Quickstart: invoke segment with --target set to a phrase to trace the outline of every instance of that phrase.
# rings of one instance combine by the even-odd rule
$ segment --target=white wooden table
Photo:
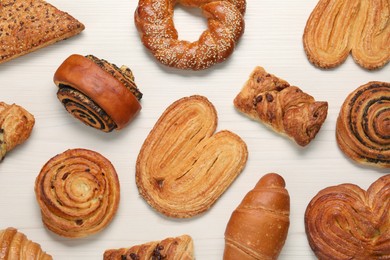
[[[263,175],[269,172],[276,172],[284,177],[291,197],[291,222],[288,237],[279,259],[316,259],[307,242],[304,227],[304,211],[311,198],[320,190],[328,186],[349,182],[356,184],[365,189],[375,180],[389,171],[362,167],[347,159],[338,148],[335,139],[335,125],[341,104],[350,92],[371,80],[390,81],[390,64],[380,70],[371,72],[362,69],[349,57],[344,64],[333,70],[320,70],[309,63],[303,50],[302,35],[307,18],[316,4],[316,0],[277,1],[271,0],[254,1],[248,0],[246,16],[246,30],[232,56],[225,62],[204,71],[181,71],[160,65],[142,45],[133,21],[133,14],[137,4],[137,0],[116,0],[112,1],[94,0],[73,1],[49,0],[53,5],[71,14],[85,24],[86,28],[80,35],[1,65],[0,66],[0,101],[22,105],[36,117],[36,123],[32,135],[28,141],[10,153],[0,165],[0,228],[16,227],[57,259],[101,259],[105,249],[124,247],[187,233],[194,239],[196,259],[222,259],[224,244],[224,232],[228,219],[243,197]],[[185,220],[168,219],[150,208],[139,195],[135,182],[135,162],[142,143],[160,115],[174,100],[194,94],[204,95],[214,104],[218,112],[219,121],[218,130],[227,129],[240,135],[248,145],[249,159],[243,172],[210,210],[201,216]],[[110,160],[117,170],[121,185],[121,199],[118,212],[112,223],[101,233],[87,238],[71,240],[59,237],[44,228],[34,192],[34,181],[42,166],[53,156],[70,148],[85,148],[97,151]],[[54,72],[64,59],[73,53],[94,55],[120,65],[125,64],[132,69],[139,87],[144,95],[142,102],[143,109],[136,119],[122,131],[106,134],[85,126],[67,113],[56,97],[56,87],[52,80]],[[290,140],[276,134],[266,127],[243,116],[234,109],[232,102],[253,69],[257,65],[297,86],[317,99],[329,102],[328,118],[314,141],[305,148],[300,148]],[[195,40],[206,27],[206,23],[198,10],[176,7],[175,22],[182,39]]]

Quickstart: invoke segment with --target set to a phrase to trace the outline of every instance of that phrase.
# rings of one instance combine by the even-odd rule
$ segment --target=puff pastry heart
[[[120,196],[120,190],[119,181],[115,170],[111,163],[104,157],[96,152],[84,149],[70,149],[52,158],[44,165],[36,179],[35,186],[36,199],[41,209],[42,221],[47,228],[60,236],[72,238],[83,237],[97,233],[107,226],[113,218],[118,208]]]
[[[337,120],[336,131],[336,137],[338,145],[343,152],[350,158],[356,162],[371,166],[385,168],[390,168],[390,83],[373,81],[361,86],[348,95],[342,106]]]
[[[217,125],[217,115],[214,107],[204,96],[192,96],[180,99],[169,106],[161,116],[145,140],[138,157],[136,167],[136,183],[141,195],[153,208],[169,217],[188,218],[201,213],[210,208],[235,179],[243,169],[247,160],[247,147],[245,143],[238,135],[226,130],[215,133]]]
[[[133,246],[128,248],[112,249],[106,250],[104,253],[103,260],[143,260],[156,259],[190,260],[194,259],[193,240],[189,235],[183,235],[178,237],[171,237],[164,239],[160,241],[155,241]]]
[[[311,14],[306,24],[303,36],[303,42],[305,50],[309,60],[315,65],[322,68],[332,68],[337,66],[345,61],[350,52],[357,63],[364,68],[371,70],[380,68],[390,61],[390,2],[387,0],[320,0]]]
[[[234,104],[235,108],[250,118],[261,122],[270,127],[276,132],[285,135],[293,140],[300,146],[306,146],[314,139],[321,127],[327,116],[328,103],[323,101],[317,101],[311,96],[295,86],[292,86],[286,81],[266,72],[264,68],[257,66],[252,72],[243,87],[234,100]]]
[[[326,188],[320,191],[310,202],[307,207],[305,214],[305,227],[309,243],[314,252],[319,259],[390,259],[390,191],[390,175],[384,175],[376,181],[365,191],[353,184],[343,184]]]

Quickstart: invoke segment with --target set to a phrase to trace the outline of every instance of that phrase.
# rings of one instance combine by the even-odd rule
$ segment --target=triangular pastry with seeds
[[[80,33],[85,27],[84,25],[67,13],[57,9],[52,5],[41,0],[2,0],[0,4],[0,63],[3,63],[60,41],[71,37]]]

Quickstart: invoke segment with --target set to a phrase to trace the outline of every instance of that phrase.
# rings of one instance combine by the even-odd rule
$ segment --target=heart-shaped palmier
[[[186,218],[194,216],[203,212],[210,208],[235,179],[243,169],[247,160],[247,147],[245,143],[238,135],[226,130],[215,133],[217,125],[217,116],[215,108],[205,97],[196,95],[189,97],[185,97],[176,101],[165,110],[144,142],[139,154],[136,167],[136,183],[141,195],[153,208],[169,217]]]
[[[305,224],[307,237],[310,245],[316,255],[320,259],[390,259],[390,174],[380,177],[365,191],[353,184],[343,184],[326,188],[320,191],[311,201],[306,209],[305,218]]]

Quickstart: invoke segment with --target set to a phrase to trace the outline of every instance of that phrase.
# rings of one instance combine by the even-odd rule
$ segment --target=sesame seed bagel
[[[244,32],[244,15],[246,7],[246,0],[221,0],[217,1],[209,0],[139,0],[138,6],[135,12],[135,23],[140,35],[142,41],[144,45],[162,64],[180,69],[195,70],[199,70],[206,69],[213,65],[224,61],[232,54],[237,42]],[[174,7],[176,3],[191,7],[197,7],[201,9],[203,14],[208,19],[208,29],[203,32],[197,41],[191,42],[178,39],[178,33],[174,25]]]

